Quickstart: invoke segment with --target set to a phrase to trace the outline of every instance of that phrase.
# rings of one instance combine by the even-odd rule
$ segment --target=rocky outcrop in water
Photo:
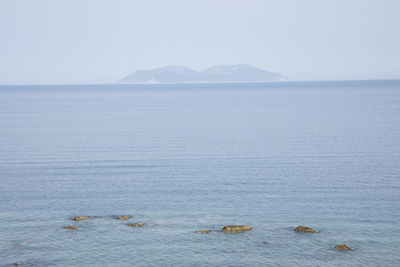
[[[69,225],[71,226],[66,226],[62,228],[67,229],[76,230],[82,228],[78,226]]]
[[[312,228],[304,226],[299,226],[295,228],[294,231],[298,232],[311,233],[315,233],[316,231]]]
[[[204,234],[208,234],[212,232],[213,231],[208,229],[205,229],[196,231],[198,233]]]
[[[76,221],[88,219],[90,217],[86,216],[78,216],[71,218],[71,219]]]
[[[222,228],[222,231],[226,233],[237,233],[241,232],[253,230],[251,226],[239,225],[227,225]]]
[[[124,215],[120,216],[116,216],[117,219],[120,220],[127,220],[131,218],[131,216],[129,215]]]
[[[345,244],[341,244],[343,245],[337,245],[333,247],[337,250],[346,251],[350,251],[354,250],[354,249],[350,247]]]
[[[71,219],[76,221],[90,219],[96,219],[103,218],[103,216],[78,216],[71,218]]]
[[[129,225],[127,226],[134,227],[143,227],[147,225],[144,223],[131,223],[126,225]]]

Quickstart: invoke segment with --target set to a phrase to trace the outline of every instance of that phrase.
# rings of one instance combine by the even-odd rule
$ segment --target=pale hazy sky
[[[240,0],[141,0],[0,0],[0,84],[108,83],[113,82],[138,69],[150,69],[170,65],[182,65],[200,70],[212,65],[225,64],[248,63],[266,70],[279,72],[294,80],[316,80],[400,78],[400,0]]]

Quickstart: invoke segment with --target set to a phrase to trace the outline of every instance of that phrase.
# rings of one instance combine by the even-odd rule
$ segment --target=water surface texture
[[[350,82],[300,82],[253,84],[176,85],[5,86],[0,87],[0,267],[22,261],[27,266],[338,266],[400,266],[400,81],[354,81]],[[216,232],[209,234],[194,233],[200,229],[217,230],[228,224],[252,225],[254,230],[239,234]],[[313,234],[296,234],[292,228],[299,225],[311,226],[320,232]],[[74,223],[70,218],[77,215],[105,216]],[[332,246],[344,243],[355,248],[352,252],[335,251]],[[126,222],[115,220],[114,215],[132,214],[132,219]],[[127,222],[144,222],[148,227],[134,228],[126,226]],[[72,231],[61,228],[71,224],[82,226],[81,230]]]

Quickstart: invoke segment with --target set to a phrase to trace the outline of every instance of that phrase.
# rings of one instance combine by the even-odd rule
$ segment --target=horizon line
[[[295,83],[320,82],[345,82],[368,81],[400,81],[400,78],[392,78],[386,79],[379,78],[375,79],[350,79],[328,80],[296,80],[274,81],[234,81],[228,82],[230,81],[212,82],[190,82],[168,83],[123,83],[119,82],[107,83],[49,83],[15,84],[0,84],[0,87],[13,86],[69,86],[92,85],[118,85],[127,86],[131,85],[140,86],[146,86],[169,85],[193,85],[216,84],[241,84],[258,83],[256,84],[267,83],[269,84],[274,83],[278,84]]]

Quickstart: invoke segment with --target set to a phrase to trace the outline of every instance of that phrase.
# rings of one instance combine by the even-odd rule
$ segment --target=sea
[[[0,266],[314,266],[400,266],[400,80],[358,81],[137,85],[112,84],[106,85],[70,85],[0,86]],[[252,231],[230,234],[220,231],[224,225],[248,225],[253,227]],[[293,229],[300,225],[312,227],[317,233],[298,233]],[[347,243],[354,251],[337,251],[333,246]],[[122,222],[114,217],[129,214],[131,219]],[[70,219],[76,216],[94,216],[77,222]],[[145,227],[128,227],[127,223],[146,223]],[[80,226],[78,230],[63,229],[70,225]],[[213,230],[208,234],[197,233],[202,229]]]

